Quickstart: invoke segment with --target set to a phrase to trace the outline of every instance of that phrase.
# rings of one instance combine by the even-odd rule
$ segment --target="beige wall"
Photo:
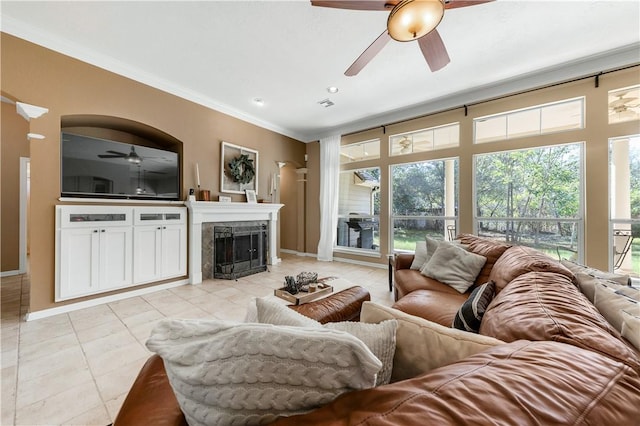
[[[13,272],[19,270],[19,229],[20,219],[19,215],[20,187],[20,157],[29,157],[29,143],[27,136],[29,129],[29,124],[24,118],[17,114],[15,105],[3,102],[1,112],[2,122],[0,138],[1,144],[0,156],[1,160],[1,189],[1,210],[0,237],[1,243],[0,248],[1,272]]]
[[[639,134],[640,128],[638,121],[608,125],[608,91],[640,83],[640,66],[630,69],[602,75],[599,80],[599,87],[595,88],[595,79],[591,78],[487,102],[469,107],[467,117],[462,108],[386,126],[385,132],[382,127],[342,137],[342,145],[379,138],[381,142],[381,159],[363,161],[344,165],[346,169],[381,167],[381,212],[389,212],[389,167],[394,164],[453,157],[458,157],[460,162],[459,189],[459,232],[473,232],[473,154],[574,142],[585,142],[585,196],[586,207],[585,224],[585,262],[593,267],[608,270],[609,244],[608,206],[609,201],[608,170],[608,138]],[[586,128],[549,135],[526,137],[504,141],[474,145],[473,140],[473,118],[581,96],[586,96]],[[446,124],[460,122],[460,147],[393,157],[389,157],[388,140],[392,135]],[[386,263],[390,239],[388,214],[380,214],[380,257],[375,258],[338,253],[334,256],[369,262]],[[315,253],[319,237],[319,216],[307,229],[307,250]],[[319,191],[318,163],[310,162],[309,187]],[[307,144],[308,153],[319,151],[318,144]],[[309,190],[310,199],[306,201],[312,205],[318,197],[313,191]]]
[[[183,142],[183,197],[195,183],[195,164],[199,163],[201,188],[210,190],[215,201],[219,192],[220,145],[223,140],[259,151],[259,178],[258,197],[267,198],[268,181],[276,161],[294,161],[303,164],[306,144],[226,115],[38,46],[6,34],[1,33],[2,90],[20,101],[49,108],[49,113],[31,122],[31,131],[45,135],[45,140],[32,142],[30,147],[31,167],[31,211],[29,222],[31,229],[31,301],[30,311],[37,311],[54,306],[54,246],[55,236],[54,209],[60,195],[60,118],[67,115],[90,114],[119,117],[140,122],[169,134]],[[280,247],[295,249],[296,237],[289,238],[289,227]],[[281,218],[288,218],[295,212],[296,202],[282,208]],[[243,201],[245,196],[233,195],[234,201]]]

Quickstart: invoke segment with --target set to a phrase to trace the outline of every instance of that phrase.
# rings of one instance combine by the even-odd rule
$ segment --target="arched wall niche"
[[[61,117],[61,126],[62,130],[68,130],[72,129],[85,132],[82,135],[97,137],[103,137],[109,135],[113,135],[112,139],[127,143],[133,143],[139,145],[163,149],[175,152],[182,158],[182,149],[183,143],[176,138],[158,129],[142,123],[118,117],[98,115],[67,115]]]

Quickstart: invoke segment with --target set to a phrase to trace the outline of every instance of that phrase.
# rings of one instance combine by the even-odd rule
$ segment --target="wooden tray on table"
[[[316,291],[312,292],[300,292],[296,294],[292,294],[285,290],[285,286],[279,289],[274,289],[274,295],[296,305],[298,305],[312,301],[325,296],[333,292],[333,287],[329,285],[322,282],[318,282]]]

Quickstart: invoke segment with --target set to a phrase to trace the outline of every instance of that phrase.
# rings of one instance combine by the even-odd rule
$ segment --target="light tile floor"
[[[340,262],[320,262],[308,257],[282,254],[282,263],[270,267],[270,271],[242,278],[236,280],[208,280],[199,285],[187,285],[29,322],[23,320],[28,307],[29,291],[29,275],[3,278],[1,284],[1,425],[107,425],[113,421],[137,373],[150,354],[144,344],[156,322],[164,317],[181,318],[212,318],[242,321],[250,298],[271,295],[274,289],[282,286],[284,275],[296,275],[302,271],[316,271],[321,276],[338,276],[368,289],[374,301],[389,306],[393,301],[393,296],[388,290],[388,270]]]

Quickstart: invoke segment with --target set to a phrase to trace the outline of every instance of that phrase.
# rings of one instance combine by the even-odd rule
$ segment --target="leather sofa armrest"
[[[412,253],[397,253],[395,257],[395,270],[406,269],[410,269],[410,267],[412,263],[414,258],[414,254]]]
[[[112,426],[188,426],[177,400],[168,380],[162,359],[157,355],[152,355],[145,363],[133,384]]]

